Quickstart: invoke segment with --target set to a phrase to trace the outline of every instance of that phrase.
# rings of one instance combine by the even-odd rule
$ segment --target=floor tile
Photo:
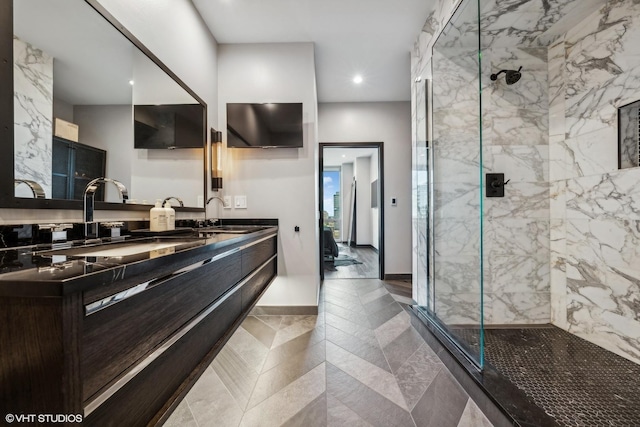
[[[271,327],[262,321],[257,318],[253,316],[249,316],[242,322],[241,326],[262,343],[266,348],[270,348],[271,346],[277,330]]]
[[[257,316],[253,316],[255,317],[263,322],[275,330],[278,330],[284,316],[276,315],[261,315]]]
[[[437,356],[412,327],[410,317],[402,306],[408,297],[391,294],[385,282],[375,279],[338,279],[322,283],[318,315],[248,316],[168,420],[166,425],[191,427],[222,426],[349,427],[391,426],[486,427],[490,425],[482,413],[450,375]]]
[[[232,427],[238,426],[243,415],[243,410],[227,389],[215,371],[210,366],[203,374],[198,381],[185,397],[196,421],[199,426],[211,425],[217,423],[227,426]]]
[[[325,361],[325,340],[309,348],[305,351],[296,354],[281,363],[272,369],[262,373],[259,377],[256,383],[247,407],[249,409],[253,407],[299,378],[320,364]]]
[[[355,299],[349,299],[338,297],[333,295],[328,291],[325,296],[325,303],[330,303],[335,305],[352,311],[358,313],[362,314],[366,314],[365,310],[359,299],[356,297],[352,297]]]
[[[230,347],[225,345],[218,354],[211,365],[212,367],[236,401],[241,409],[245,409],[254,386],[258,378],[258,374]]]
[[[358,297],[358,293],[356,287],[351,285],[352,280],[327,280],[329,281],[324,281],[322,286],[324,290],[336,290],[340,292],[347,293]]]
[[[387,307],[389,304],[396,303],[395,299],[391,295],[387,293],[386,294],[365,304],[364,308],[369,316],[370,315],[374,314]]]
[[[326,392],[325,392],[283,424],[282,427],[326,427],[327,423],[327,401]]]
[[[457,382],[452,377],[448,371],[444,370],[437,375],[413,410],[412,415],[417,427],[457,427],[467,403],[468,397]]]
[[[330,394],[327,394],[327,427],[343,427],[347,426],[352,427],[369,427],[372,426],[357,414]]]
[[[231,337],[227,343],[236,353],[242,357],[253,370],[257,373],[261,372],[265,360],[270,349],[267,347],[244,328],[240,327],[236,331]]]
[[[357,338],[373,346],[379,345],[375,334],[373,330],[367,326],[363,326],[338,316],[336,316],[330,313],[327,313],[326,318],[326,325],[331,326]]]
[[[391,368],[394,373],[407,361],[424,342],[424,341],[414,328],[408,328],[393,341],[384,347],[383,350]]]
[[[326,302],[325,305],[325,310],[327,314],[332,314],[343,318],[350,321],[350,322],[358,324],[365,327],[370,328],[371,326],[369,322],[368,318],[365,314],[361,313],[357,313],[339,306]]]
[[[372,425],[381,427],[398,426],[415,427],[410,414],[406,411],[338,368],[327,362],[327,392],[353,411],[360,417]]]
[[[167,420],[164,426],[169,427],[199,427],[195,420],[186,400],[183,400],[178,406]]]
[[[372,345],[360,339],[356,336],[346,333],[327,324],[326,329],[326,339],[361,358],[391,373],[391,370],[384,354],[378,345]]]
[[[395,378],[392,374],[368,362],[330,342],[327,342],[326,351],[326,360],[330,363],[364,384],[397,405],[401,408],[407,410],[406,403]]]
[[[301,335],[277,347],[271,349],[267,356],[266,360],[263,366],[263,372],[268,370],[286,361],[290,358],[301,352],[305,352],[309,348],[322,341],[325,339],[325,334],[324,327],[316,327],[315,329]]]
[[[406,312],[402,311],[374,330],[379,343],[383,348],[400,336],[404,332],[410,327],[410,317]]]
[[[457,427],[492,427],[491,423],[482,412],[478,407],[473,400],[469,398],[460,420]]]
[[[383,287],[381,287],[367,293],[360,295],[360,300],[363,305],[368,303],[380,297],[388,294],[388,291]]]
[[[318,322],[318,316],[305,316],[305,317],[292,324],[283,327],[285,320],[283,320],[280,330],[278,330],[273,340],[272,347],[277,347],[287,342],[312,330],[315,328]]]
[[[407,305],[415,305],[417,304],[416,301],[409,297],[404,297],[406,296],[392,294],[392,297],[398,302],[403,303]]]
[[[403,310],[397,302],[394,302],[385,306],[374,313],[368,315],[367,317],[372,328],[375,329],[382,325],[395,316],[403,311]]]
[[[264,427],[279,426],[299,412],[318,397],[325,392],[326,386],[325,363],[323,363],[256,406],[245,412],[240,426],[251,426]]]
[[[351,303],[358,304],[362,304],[361,299],[357,295],[333,288],[324,288],[322,293],[323,293],[325,300],[342,300],[347,301]]]

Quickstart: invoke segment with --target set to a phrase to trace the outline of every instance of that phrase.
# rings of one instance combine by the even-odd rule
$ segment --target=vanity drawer
[[[241,270],[241,253],[237,252],[161,282],[151,288],[91,314],[85,316],[83,324],[82,356],[83,386],[83,397],[85,401],[147,354],[235,284],[242,279]]]
[[[84,426],[134,426],[155,425],[163,411],[163,406],[180,395],[180,390],[186,387],[194,370],[206,358],[208,366],[213,355],[217,353],[224,343],[223,339],[230,334],[231,328],[238,323],[241,315],[241,292],[235,292],[210,314],[190,330],[175,343],[155,359],[132,379],[85,418]]]
[[[242,250],[242,275],[246,276],[258,267],[277,252],[277,241],[275,236],[273,237]]]
[[[242,288],[242,311],[246,310],[256,299],[262,291],[275,276],[276,272],[277,258],[274,258],[257,272]]]

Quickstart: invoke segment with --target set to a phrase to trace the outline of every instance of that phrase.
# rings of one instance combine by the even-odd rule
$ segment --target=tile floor
[[[389,293],[384,282],[374,279],[340,280],[324,281],[318,316],[249,316],[228,342],[168,420],[165,426],[306,426],[392,426],[483,427],[491,424],[441,363],[436,355],[413,328],[403,305],[412,301],[405,296]]]

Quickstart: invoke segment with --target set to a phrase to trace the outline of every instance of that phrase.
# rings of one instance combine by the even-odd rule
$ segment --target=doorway
[[[319,205],[320,265],[321,279],[361,279],[365,278],[384,279],[384,211],[383,142],[371,143],[320,143],[319,164]]]

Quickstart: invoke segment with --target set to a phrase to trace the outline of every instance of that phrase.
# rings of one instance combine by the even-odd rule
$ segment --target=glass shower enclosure
[[[426,115],[431,117],[429,150],[424,150],[428,160],[423,179],[428,181],[428,230],[424,232],[428,239],[429,262],[426,299],[421,302],[421,309],[480,369],[483,365],[483,281],[483,172],[481,84],[480,71],[482,67],[479,34],[479,1],[464,1],[434,44],[431,63],[431,96],[427,96],[425,102],[431,101]]]

